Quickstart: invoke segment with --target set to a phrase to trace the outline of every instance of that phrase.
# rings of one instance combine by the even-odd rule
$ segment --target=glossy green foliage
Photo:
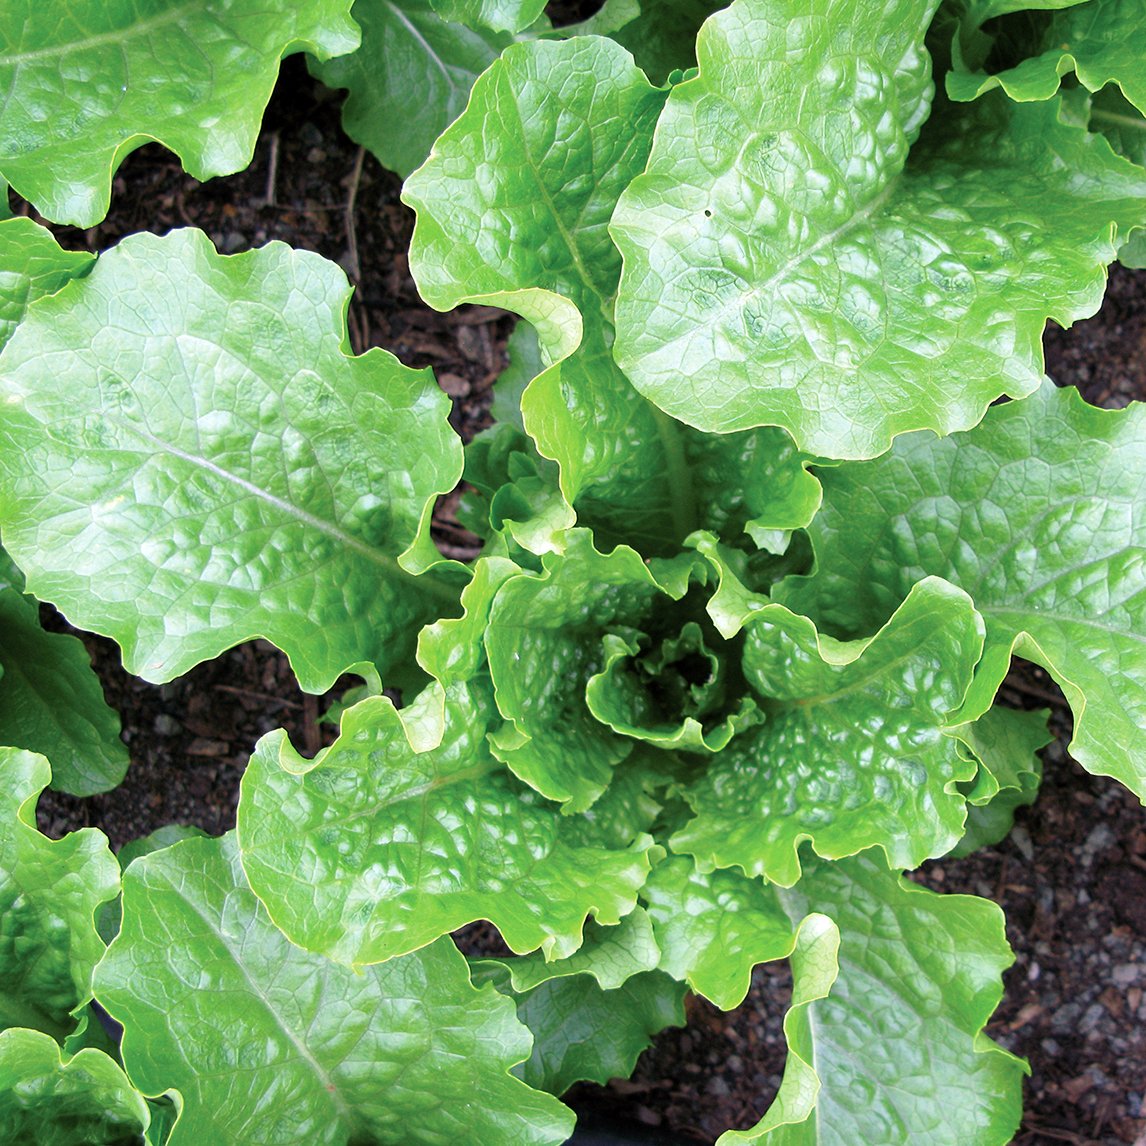
[[[638,389],[666,412],[704,430],[724,432],[762,425],[783,425],[803,450],[833,458],[872,458],[904,431],[928,427],[944,433],[973,426],[1001,393],[1019,397],[1037,388],[1042,366],[1040,336],[1048,315],[1065,324],[1095,311],[1102,296],[1104,268],[1113,258],[1112,230],[1146,223],[1146,173],[1122,162],[1084,131],[1060,123],[1057,102],[1017,106],[1001,95],[972,105],[931,106],[930,61],[922,43],[935,0],[820,0],[815,3],[740,0],[706,23],[698,41],[699,76],[672,89],[646,170],[622,196],[610,228],[625,260],[617,304],[617,361]]]
[[[563,1142],[573,1118],[563,1106],[508,1076],[508,1068],[529,1056],[530,1035],[513,1017],[513,1005],[487,987],[480,992],[471,987],[464,960],[448,940],[382,965],[357,972],[292,946],[271,922],[245,883],[232,836],[217,840],[191,840],[135,861],[125,874],[123,927],[97,971],[97,997],[124,1026],[123,1058],[131,1080],[147,1095],[174,1088],[182,1097],[183,1112],[171,1135],[170,1146],[211,1141],[273,1142],[280,1146],[377,1142],[497,1141],[512,1146]]]
[[[0,1032],[0,1141],[38,1146],[127,1146],[140,1143],[151,1122],[147,1104],[112,1058],[97,1050],[87,1048],[65,1059],[57,1043],[45,1034],[30,1029],[12,1028]]]
[[[1102,411],[1086,405],[1074,390],[1059,390],[1049,383],[1027,400],[995,407],[976,430],[939,440],[923,434],[901,440],[883,459],[821,472],[826,501],[811,530],[818,565],[812,578],[783,583],[777,597],[842,637],[868,633],[884,621],[920,577],[942,576],[967,591],[986,622],[987,644],[967,713],[971,719],[989,706],[1014,652],[1043,666],[1061,686],[1077,718],[1071,752],[1089,771],[1116,777],[1141,796],[1146,796],[1146,525],[1141,510],[1146,493],[1146,408],[1138,405],[1123,411]]]
[[[409,659],[417,625],[449,610],[456,591],[434,574],[419,582],[406,570],[438,559],[425,533],[432,498],[452,487],[461,471],[460,444],[444,420],[448,402],[427,372],[409,371],[380,349],[355,359],[345,353],[346,279],[331,263],[277,244],[235,257],[218,256],[203,233],[183,230],[163,238],[135,235],[104,255],[90,275],[34,305],[5,350],[0,386],[6,414],[0,428],[0,518],[6,546],[27,575],[29,591],[58,605],[73,621],[119,640],[128,669],[154,681],[166,681],[239,641],[263,635],[287,652],[304,688],[321,693],[347,666],[368,661],[388,668]]]
[[[105,950],[93,918],[102,904],[114,898],[119,892],[119,870],[102,833],[90,827],[53,841],[40,834],[35,825],[35,804],[52,775],[44,757],[12,748],[0,749],[0,995],[0,1028],[26,1027],[44,1032],[61,1042],[76,1029],[76,1013],[90,1000],[93,968]]]
[[[358,29],[349,16],[351,0],[273,0],[253,6],[216,0],[180,3],[175,0],[77,0],[63,5],[32,0],[7,0],[0,26],[0,175],[50,219],[87,228],[100,221],[107,212],[113,175],[125,155],[152,139],[178,153],[190,173],[200,179],[236,172],[250,163],[262,113],[277,77],[280,58],[291,51],[310,50],[324,58],[352,51],[358,44]]]
[[[281,732],[261,740],[243,781],[238,830],[245,872],[275,921],[295,943],[350,964],[376,963],[417,948],[466,923],[483,918],[491,920],[514,951],[543,948],[549,957],[566,957],[580,945],[583,924],[590,911],[602,923],[616,923],[632,909],[648,871],[650,839],[638,840],[630,851],[585,847],[566,842],[561,812],[514,779],[488,749],[482,713],[493,711],[481,688],[456,685],[446,693],[441,737],[433,749],[417,752],[410,743],[411,728],[433,718],[421,702],[399,714],[386,697],[368,698],[344,713],[339,740],[312,762],[299,758]]]

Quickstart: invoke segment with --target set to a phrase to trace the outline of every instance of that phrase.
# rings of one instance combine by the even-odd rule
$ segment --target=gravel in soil
[[[1066,754],[1071,716],[1055,686],[1039,670],[1019,664],[1005,685],[1004,700],[1022,707],[1050,706],[1056,740],[1045,752],[1046,776],[1039,802],[1020,812],[1009,839],[968,859],[932,861],[915,877],[935,890],[986,895],[1004,907],[1016,960],[990,1034],[1031,1063],[1024,1124],[1016,1143],[1146,1144],[1146,823],[1136,799],[1112,781],[1087,775]],[[116,179],[112,215],[89,232],[54,229],[66,245],[101,250],[133,231],[197,225],[227,254],[278,239],[339,261],[357,287],[347,318],[353,350],[383,345],[409,366],[431,366],[453,402],[452,423],[467,440],[488,424],[489,387],[503,367],[512,319],[497,310],[470,307],[441,316],[420,303],[405,261],[413,216],[399,201],[400,183],[341,134],[337,98],[310,79],[299,57],[287,61],[251,167],[238,177],[199,184],[160,147],[150,144],[128,158]],[[308,754],[332,740],[333,729],[318,719],[331,699],[302,695],[283,656],[262,641],[245,644],[167,686],[150,686],[124,673],[112,642],[85,636],[110,703],[121,712],[133,766],[117,791],[82,801],[49,791],[40,804],[40,826],[51,835],[96,823],[117,847],[166,823],[195,824],[214,834],[233,826],[239,778],[256,738],[281,725]],[[791,992],[787,968],[758,967],[746,1003],[728,1015],[700,999],[689,999],[687,1029],[666,1031],[642,1057],[632,1078],[603,1087],[580,1085],[567,1097],[575,1106],[640,1121],[674,1140],[712,1141],[725,1127],[750,1125],[763,1112],[778,1086],[786,1052],[780,1024]],[[1046,338],[1049,371],[1060,383],[1078,385],[1090,402],[1115,408],[1146,396],[1146,275],[1115,268],[1100,315],[1065,332],[1051,326]],[[452,520],[453,498],[444,498],[434,518],[434,537],[447,554],[465,559],[476,552],[474,540]],[[465,929],[465,945],[481,950],[496,941],[481,927]],[[65,624],[45,606],[47,624]]]

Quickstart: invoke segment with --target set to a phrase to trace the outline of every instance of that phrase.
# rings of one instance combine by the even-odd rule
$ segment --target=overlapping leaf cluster
[[[902,877],[927,859],[999,840],[1037,789],[1046,718],[994,706],[1013,654],[1043,665],[1072,704],[1077,760],[1146,796],[1146,424],[1142,408],[1100,412],[1042,377],[1041,329],[1094,312],[1112,259],[1135,262],[1146,231],[1146,28],[1130,0],[1056,0],[1043,11],[1009,0],[734,0],[733,5],[613,0],[584,24],[555,30],[534,0],[322,0],[261,5],[16,4],[0,21],[0,175],[51,220],[90,225],[106,210],[115,165],[144,139],[166,142],[200,178],[244,165],[281,55],[305,48],[317,75],[347,90],[345,129],[401,175],[417,219],[410,266],[429,305],[496,304],[521,315],[489,430],[463,451],[433,378],[380,351],[347,352],[345,276],[329,262],[276,244],[225,259],[198,232],[132,236],[93,261],[23,217],[0,220],[0,742],[0,1137],[51,1142],[560,1143],[574,1123],[558,1097],[576,1081],[626,1075],[653,1032],[682,1021],[686,988],[730,1009],[744,999],[756,964],[787,957],[794,973],[784,1084],[754,1126],[730,1128],[720,1142],[1005,1143],[1019,1124],[1023,1064],[984,1036],[1010,956],[997,907],[969,897],[935,895]],[[236,831],[216,840],[173,828],[111,854],[94,828],[51,842],[34,829],[34,801],[47,782],[84,796],[116,785],[127,765],[117,728],[75,641],[39,629],[36,598],[121,644],[128,669],[160,683],[252,636],[274,641],[314,693],[350,670],[366,681],[332,745],[308,761],[278,732],[259,741],[243,779]],[[440,560],[427,532],[432,505],[464,470],[482,553],[470,566]],[[466,962],[448,934],[478,918],[492,921],[512,955]]]

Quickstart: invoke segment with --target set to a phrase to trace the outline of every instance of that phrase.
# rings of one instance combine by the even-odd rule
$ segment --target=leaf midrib
[[[87,49],[110,45],[122,48],[125,39],[148,35],[152,31],[178,21],[193,11],[202,11],[202,3],[188,2],[151,18],[131,25],[123,29],[115,29],[84,38],[29,51],[0,55],[0,66],[15,65],[62,56]]]

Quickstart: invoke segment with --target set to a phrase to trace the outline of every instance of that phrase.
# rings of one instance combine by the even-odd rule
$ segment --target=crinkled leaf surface
[[[880,624],[919,578],[932,574],[947,578],[970,594],[987,625],[987,644],[966,715],[970,720],[988,707],[1014,652],[1043,666],[1063,689],[1076,717],[1070,752],[1087,770],[1118,779],[1146,798],[1146,451],[1146,406],[1106,412],[1086,405],[1075,390],[1060,390],[1048,383],[1026,401],[994,407],[977,429],[942,440],[923,434],[905,440],[879,461],[820,472],[826,487],[825,505],[811,529],[818,565],[812,578],[786,580],[775,595],[839,635],[859,634]]]
[[[199,180],[235,172],[249,164],[262,115],[276,80],[282,55],[304,49],[325,57],[353,51],[360,37],[349,13],[352,0],[269,0],[253,5],[220,0],[81,0],[65,4],[44,4],[34,0],[7,0],[0,35],[0,89],[6,93],[0,116],[0,174],[50,220],[90,228],[107,213],[113,174],[124,156],[148,140],[157,140],[179,155],[188,171]]]
[[[745,675],[763,699],[767,722],[722,751],[684,794],[696,816],[669,841],[673,849],[695,855],[701,868],[740,866],[746,873],[791,886],[799,877],[798,846],[807,839],[821,856],[836,859],[879,844],[894,865],[908,869],[949,850],[962,834],[966,800],[957,785],[974,777],[978,764],[965,758],[947,732],[950,714],[961,706],[982,649],[984,625],[964,592],[936,578],[916,584],[899,610],[873,638],[844,644],[818,634],[812,621],[776,604],[763,609],[749,626],[744,658]]]
[[[790,955],[796,943],[797,926],[781,905],[776,886],[729,871],[699,872],[691,857],[671,856],[655,867],[641,894],[653,923],[654,935],[661,948],[660,968],[675,978],[687,981],[690,987],[727,1011],[739,1005],[748,993],[753,966]]]
[[[794,926],[813,912],[795,954],[793,1006],[784,1024],[790,1051],[783,1083],[774,1105],[754,1129],[723,1134],[719,1146],[754,1143],[800,1146],[824,1143],[860,1142],[894,1146],[1001,1146],[1010,1141],[1020,1121],[1023,1063],[987,1039],[982,1030],[1002,994],[1001,972],[1014,960],[1005,939],[1003,914],[994,903],[968,896],[935,894],[901,879],[873,858],[863,856],[832,864],[811,864],[797,888],[777,893]]]
[[[40,625],[36,603],[12,588],[2,588],[0,598],[0,742],[42,753],[52,761],[52,787],[82,797],[110,790],[122,781],[129,763],[129,753],[120,738],[120,717],[106,702],[84,645],[75,636],[46,632]]]
[[[55,292],[67,282],[85,273],[94,261],[94,256],[87,252],[63,250],[48,230],[27,218],[6,218],[0,213],[0,337],[1,350],[25,315],[28,305],[38,297]]]
[[[432,157],[405,184],[403,197],[419,214],[411,247],[411,268],[424,299],[439,310],[474,301],[506,306],[530,320],[538,333],[543,357],[552,365],[531,383],[523,399],[524,424],[543,454],[561,464],[561,489],[584,523],[597,529],[603,540],[624,541],[650,553],[672,552],[695,527],[742,530],[749,518],[779,516],[781,528],[801,526],[813,514],[819,493],[786,435],[778,431],[718,438],[701,436],[670,419],[638,395],[613,363],[613,304],[621,261],[605,229],[622,189],[642,169],[665,92],[652,88],[624,49],[600,36],[514,45],[478,80],[465,113],[437,140]]]
[[[1118,85],[1127,99],[1146,114],[1146,69],[1143,65],[1146,46],[1146,10],[1138,0],[1090,0],[1063,7],[1042,21],[1036,41],[1024,45],[1026,57],[1013,67],[991,75],[979,68],[956,68],[946,76],[946,91],[955,100],[971,100],[999,86],[1015,101],[1046,100],[1058,92],[1062,77],[1073,72],[1082,86],[1095,93],[1111,82]]]
[[[356,0],[352,14],[363,30],[360,49],[324,62],[313,60],[310,68],[327,86],[349,90],[342,114],[343,128],[352,139],[366,147],[383,165],[405,178],[426,159],[436,138],[464,109],[475,79],[511,41],[510,36],[492,31],[478,24],[467,26],[460,15],[450,16],[428,0]]]
[[[311,763],[297,756],[282,731],[262,739],[243,778],[238,827],[244,870],[278,926],[297,944],[350,964],[376,963],[419,947],[474,919],[489,918],[516,952],[543,948],[549,957],[566,957],[579,947],[587,914],[612,925],[633,908],[649,868],[650,836],[626,851],[572,846],[564,842],[560,810],[517,781],[490,752],[485,737],[493,703],[479,687],[455,686],[446,693],[444,734],[437,748],[419,753],[412,750],[401,716],[386,697],[370,698],[344,713],[339,740]],[[416,703],[410,721],[421,719]]]
[[[518,1019],[528,1027],[535,1038],[531,1057],[515,1071],[531,1086],[560,1095],[576,1082],[587,1080],[603,1084],[612,1078],[629,1077],[641,1052],[650,1045],[652,1035],[669,1026],[682,1026],[686,1023],[683,1002],[686,986],[659,971],[638,973],[616,989],[604,990],[586,975],[552,978],[521,994],[510,985],[511,963],[481,961],[475,965],[475,980],[489,982],[516,1001]]]
[[[102,833],[89,827],[53,841],[40,834],[35,825],[35,806],[40,792],[51,781],[50,767],[44,757],[12,747],[0,749],[0,906],[0,1028],[22,1026],[37,1029],[62,1040],[76,1026],[73,1014],[90,999],[93,968],[105,950],[93,920],[98,907],[119,893],[119,869]]]
[[[138,860],[125,872],[123,928],[98,969],[98,998],[124,1026],[123,1056],[130,1078],[147,1094],[175,1088],[183,1097],[184,1110],[170,1137],[171,1146],[212,1141],[293,1144],[496,1142],[509,1145],[563,1142],[572,1128],[572,1115],[551,1097],[533,1092],[506,1072],[529,1055],[530,1037],[514,1018],[512,1005],[489,989],[474,991],[463,959],[448,939],[416,953],[358,972],[288,944],[245,883],[232,836],[217,840],[190,840]]]
[[[37,1146],[125,1146],[139,1142],[151,1123],[148,1106],[112,1058],[100,1051],[87,1048],[65,1061],[57,1043],[44,1033],[22,1028],[11,1028],[0,1032],[0,1141],[31,1143]]]
[[[935,0],[783,0],[740,0],[705,23],[698,40],[699,76],[672,89],[647,168],[621,197],[610,229],[625,259],[617,305],[617,361],[638,389],[668,413],[704,430],[723,432],[764,425],[784,426],[802,450],[834,458],[874,457],[903,431],[929,427],[945,433],[973,425],[1000,394],[1023,395],[1037,389],[1042,365],[1041,334],[1048,315],[1065,325],[1098,309],[1116,229],[1146,222],[1146,175],[1112,154],[1101,140],[1058,121],[1058,102],[1017,106],[999,93],[980,104],[940,107],[914,144],[930,108],[930,66],[922,43]]]
[[[321,693],[347,666],[367,660],[386,667],[408,661],[417,625],[451,610],[457,593],[435,573],[417,580],[403,569],[437,559],[425,529],[434,496],[453,487],[461,471],[461,446],[446,420],[448,401],[427,372],[410,371],[380,349],[354,359],[344,351],[348,283],[340,269],[316,256],[275,243],[242,255],[219,257],[201,232],[180,230],[165,237],[134,235],[103,256],[89,276],[36,303],[5,350],[0,373],[5,416],[0,432],[0,514],[6,547],[27,575],[29,591],[56,604],[76,624],[113,637],[123,646],[127,669],[152,681],[166,681],[244,639],[264,636],[286,651],[304,688]]]

